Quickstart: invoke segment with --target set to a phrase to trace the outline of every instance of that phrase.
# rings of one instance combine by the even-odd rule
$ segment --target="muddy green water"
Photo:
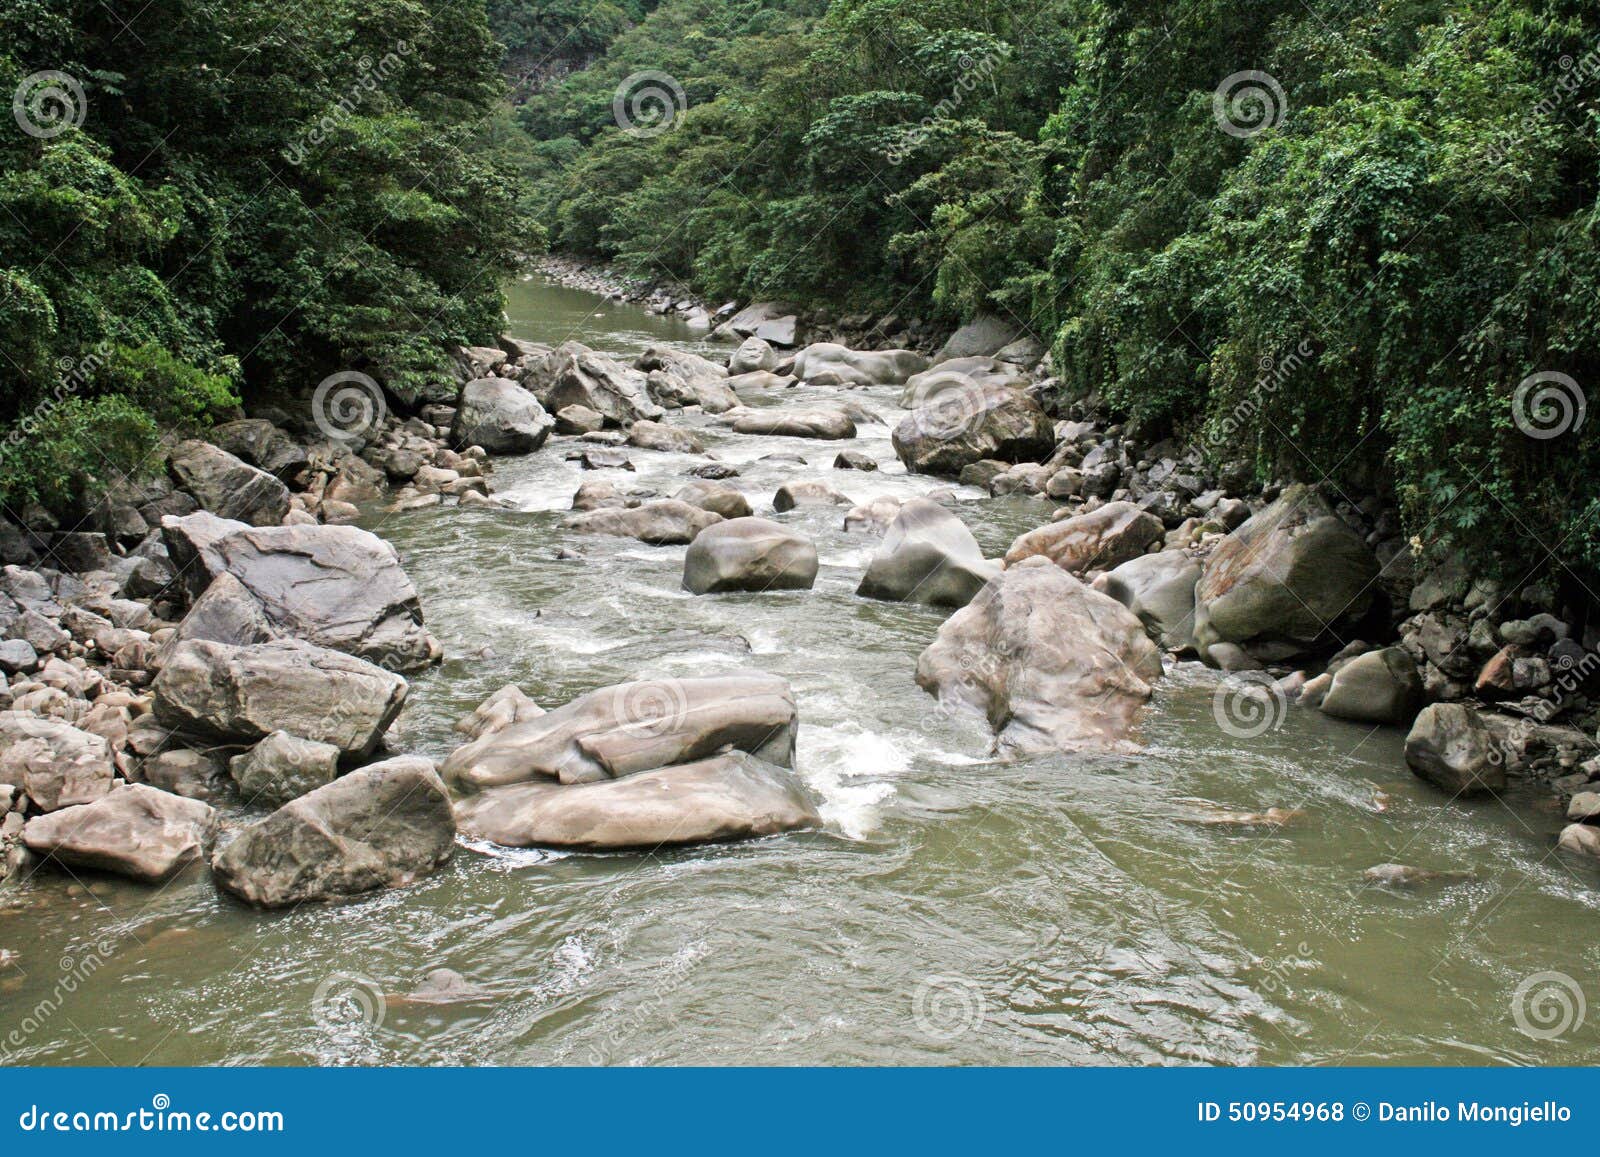
[[[0,1046],[10,1064],[1160,1063],[1600,1063],[1600,1013],[1548,1040],[1520,1031],[1517,987],[1548,971],[1600,992],[1599,872],[1552,850],[1561,822],[1553,800],[1531,789],[1481,803],[1448,803],[1405,771],[1398,732],[1344,724],[1296,709],[1254,740],[1224,733],[1213,714],[1214,676],[1189,665],[1171,670],[1148,717],[1139,756],[991,762],[986,727],[975,717],[942,715],[912,681],[915,659],[939,626],[936,611],[860,600],[852,592],[877,540],[843,532],[840,510],[783,514],[818,540],[823,566],[814,592],[691,598],[678,588],[683,549],[566,534],[557,525],[582,477],[558,438],[541,454],[498,462],[494,482],[517,511],[426,510],[368,520],[400,549],[450,661],[415,681],[400,745],[442,757],[453,746],[452,721],[510,681],[548,705],[613,681],[750,668],[780,673],[795,685],[802,713],[799,768],[824,805],[826,832],[645,855],[558,855],[465,846],[436,877],[364,902],[260,915],[219,897],[201,870],[156,891],[101,877],[41,874],[0,898],[0,947],[17,955],[0,973]],[[902,472],[883,426],[866,426],[855,445],[882,463],[876,474],[831,471],[836,444],[735,436],[691,415],[759,511],[785,478],[823,476],[853,498],[924,493],[945,484]],[[512,291],[512,332],[539,341],[574,339],[624,354],[652,341],[698,341],[679,325],[583,294],[524,281]],[[1047,504],[964,493],[960,512],[990,552],[1049,516]],[[1469,883],[1400,895],[1362,885],[1362,869],[1388,860],[1471,873]],[[479,1000],[443,1005],[401,1000],[437,967],[457,969],[481,988]],[[1298,821],[1278,831],[1197,825],[1208,804],[1230,809],[1300,808]],[[636,471],[616,480],[669,493],[683,482],[689,458],[635,450]],[[1522,1021],[1538,1033],[1560,1025],[1547,980],[1535,981]],[[895,391],[856,391],[851,397],[895,421]],[[810,466],[757,460],[771,453],[800,453]],[[562,545],[586,561],[556,561]]]

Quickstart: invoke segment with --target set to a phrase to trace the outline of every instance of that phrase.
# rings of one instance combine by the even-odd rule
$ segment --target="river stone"
[[[1277,658],[1312,649],[1364,615],[1371,603],[1379,566],[1362,540],[1329,510],[1323,499],[1307,487],[1297,485],[1219,542],[1207,560],[1196,590],[1196,637],[1203,652],[1215,642],[1232,642],[1253,651],[1263,645],[1282,644]]]
[[[779,364],[780,359],[778,354],[770,344],[759,338],[752,336],[745,340],[730,358],[727,369],[730,376],[736,376],[772,370]]]
[[[466,791],[550,778],[569,784],[619,778],[660,767],[707,757],[728,746],[792,768],[797,716],[794,696],[785,679],[755,671],[707,677],[639,681],[598,689],[538,717],[515,724],[458,748],[442,763],[443,776]]]
[[[535,783],[495,788],[457,804],[458,820],[463,832],[506,846],[571,848],[593,850],[655,847],[749,838],[820,826],[821,820],[793,772],[740,751],[680,765],[656,769],[622,779],[568,786]]]
[[[524,454],[533,452],[542,446],[555,424],[534,394],[509,379],[501,377],[482,377],[468,382],[463,386],[451,432],[452,444],[458,446],[478,445],[491,454]]]
[[[337,746],[346,755],[369,755],[404,704],[409,685],[399,675],[345,653],[291,639],[240,647],[192,639],[173,649],[154,682],[154,714],[159,724],[231,742],[255,742],[279,730]]]
[[[865,532],[883,535],[898,515],[902,500],[888,495],[882,495],[854,507],[846,513],[842,528],[848,532]]]
[[[393,547],[370,532],[354,526],[307,526],[242,529],[218,539],[211,547],[218,570],[233,574],[263,607],[269,621],[282,633],[347,652],[400,671],[422,669],[439,658],[440,646],[423,627],[420,600]]]
[[[605,420],[602,414],[581,404],[573,404],[560,409],[554,416],[556,434],[578,435],[603,430]]]
[[[628,444],[639,448],[683,454],[698,454],[704,452],[704,445],[696,435],[689,431],[648,420],[641,420],[634,423],[628,434]]]
[[[456,830],[449,796],[430,759],[403,755],[359,769],[290,802],[265,819],[243,831],[213,859],[212,868],[219,886],[250,904],[266,908],[357,895],[380,888],[404,886],[442,866],[453,852]]]
[[[1029,378],[1014,365],[989,356],[968,356],[941,361],[906,380],[899,402],[904,408],[913,409],[930,401],[951,386],[992,385],[1021,390],[1029,384]]]
[[[690,543],[700,532],[722,520],[722,516],[678,500],[660,500],[629,509],[601,508],[568,516],[562,523],[564,528],[586,533],[632,537],[653,545],[678,545]]]
[[[1131,749],[1130,733],[1163,670],[1159,653],[1133,612],[1040,557],[1003,571],[942,625],[934,642],[920,656],[915,673],[918,684],[947,704],[972,706],[986,714],[1002,751],[1019,752]]]
[[[219,541],[230,534],[249,529],[249,524],[238,520],[220,518],[206,511],[196,511],[186,515],[164,515],[161,520],[162,537],[180,584],[191,598],[199,595],[223,568],[215,547]]]
[[[567,342],[529,367],[528,382],[548,409],[559,410],[570,405],[582,405],[603,415],[608,424],[625,427],[641,419],[657,420],[663,416],[663,408],[649,398],[645,374],[576,342]]]
[[[1088,513],[1052,522],[1018,537],[1004,556],[1008,567],[1030,557],[1043,556],[1062,568],[1079,575],[1090,570],[1109,570],[1144,554],[1150,545],[1163,540],[1164,526],[1160,519],[1129,502],[1112,502]]]
[[[306,450],[270,421],[258,418],[237,420],[214,427],[207,436],[212,443],[250,465],[267,472],[287,484],[309,465],[310,459]]]
[[[1558,839],[1558,846],[1561,850],[1600,859],[1600,828],[1586,823],[1574,823],[1566,826],[1561,832]]]
[[[1025,392],[993,384],[952,385],[902,419],[891,434],[895,452],[909,471],[956,477],[966,465],[989,458],[1010,463],[1040,461],[1054,452],[1053,424],[1036,401]]]
[[[106,871],[149,883],[160,883],[188,864],[201,859],[212,834],[216,815],[210,805],[141,784],[121,784],[95,802],[68,807],[28,820],[22,836],[29,849],[71,867]]]
[[[1400,647],[1390,647],[1358,655],[1337,670],[1320,705],[1323,712],[1334,717],[1366,723],[1410,724],[1422,699],[1422,685],[1412,658]]]
[[[794,375],[812,386],[847,386],[901,385],[910,377],[927,369],[929,364],[926,356],[907,349],[856,351],[835,343],[819,342],[807,346],[796,357]]]
[[[958,328],[947,340],[935,356],[935,363],[963,357],[993,355],[1016,340],[1019,332],[1015,325],[992,314],[980,314],[972,320]]]
[[[999,568],[986,560],[972,532],[956,515],[926,498],[911,498],[900,505],[856,592],[863,597],[947,607],[963,607],[999,573]]]
[[[744,373],[729,378],[726,383],[735,393],[746,390],[760,392],[787,388],[797,384],[797,380],[792,376],[763,370]]]
[[[226,776],[225,768],[221,761],[209,752],[164,746],[141,760],[138,767],[138,776],[146,783],[165,792],[197,800],[210,801],[224,794],[226,785],[222,781]],[[162,730],[161,744],[167,743],[171,734]]]
[[[672,498],[717,514],[726,519],[749,517],[752,512],[749,502],[741,492],[735,488],[715,481],[699,480],[685,485]]]
[[[254,525],[277,525],[287,514],[290,507],[290,494],[286,486],[275,476],[248,464],[226,451],[199,440],[188,440],[178,443],[169,456],[168,466],[176,484],[194,497],[204,509],[223,519],[238,519]]]
[[[785,483],[776,491],[773,500],[774,509],[781,513],[803,506],[818,506],[835,505],[854,506],[853,500],[833,488],[827,481],[817,479]]]
[[[762,436],[781,436],[830,440],[855,439],[857,432],[855,422],[843,410],[831,408],[796,409],[773,407],[754,409],[741,407],[722,416],[722,420],[730,424],[735,433]]]
[[[112,749],[106,739],[59,720],[41,717],[24,711],[4,711],[0,713],[0,782],[20,787],[40,811],[52,812],[61,808],[92,803],[104,797],[111,790],[115,771]]]
[[[239,787],[246,803],[277,807],[328,783],[337,778],[340,750],[336,745],[300,738],[281,729],[268,735],[248,751],[232,758],[229,764],[230,774]]]
[[[262,604],[234,575],[224,572],[217,575],[178,625],[168,648],[191,638],[239,646],[271,641],[279,637]]]
[[[472,712],[455,723],[453,729],[473,740],[499,731],[513,724],[537,718],[546,712],[516,685],[506,685],[491,695]]]
[[[763,518],[736,517],[703,530],[686,551],[682,587],[696,594],[812,588],[819,567],[817,548],[808,538],[778,523]]]
[[[1152,638],[1163,647],[1176,652],[1192,651],[1193,647],[1194,590],[1202,569],[1184,550],[1169,550],[1139,556],[1121,564],[1096,580],[1094,586],[1129,608],[1139,618]]]
[[[1417,775],[1456,795],[1466,796],[1503,790],[1506,783],[1505,760],[1495,760],[1492,736],[1471,708],[1457,703],[1435,703],[1427,706],[1418,714],[1405,741],[1406,762]]]

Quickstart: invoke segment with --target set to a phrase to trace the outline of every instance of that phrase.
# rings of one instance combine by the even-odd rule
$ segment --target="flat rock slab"
[[[457,804],[458,822],[463,833],[510,847],[544,847],[600,850],[656,847],[757,837],[819,826],[821,820],[793,772],[740,752],[642,773],[624,779],[569,786],[537,783],[495,788]]]
[[[141,784],[122,784],[95,802],[66,808],[29,820],[22,835],[29,849],[68,866],[106,871],[149,883],[159,883],[202,856],[214,829],[215,813],[211,805]]]

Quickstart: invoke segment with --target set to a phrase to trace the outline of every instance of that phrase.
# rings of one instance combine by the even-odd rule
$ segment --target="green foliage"
[[[0,90],[10,93],[30,74],[53,69],[73,76],[84,91],[82,126],[39,138],[13,128],[0,136],[0,422],[33,423],[29,454],[11,456],[0,476],[0,499],[10,505],[53,489],[17,465],[60,461],[56,474],[87,480],[144,466],[150,430],[191,427],[236,403],[237,390],[309,389],[330,372],[359,365],[401,387],[440,371],[448,344],[492,339],[502,318],[501,284],[521,254],[544,243],[522,205],[516,143],[491,146],[504,87],[497,70],[501,54],[481,6],[446,0],[311,0],[290,19],[270,0],[155,0],[134,18],[136,38],[94,0],[19,0],[0,13]],[[59,369],[94,362],[94,374]]]

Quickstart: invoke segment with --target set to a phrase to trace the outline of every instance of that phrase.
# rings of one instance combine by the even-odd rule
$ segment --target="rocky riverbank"
[[[630,454],[667,451],[700,458],[671,494],[586,482],[573,497],[570,530],[688,545],[682,586],[694,594],[810,590],[819,566],[815,543],[780,519],[788,510],[835,507],[846,528],[881,537],[860,577],[859,597],[920,602],[950,613],[915,665],[916,681],[946,709],[986,715],[1001,753],[1137,749],[1138,720],[1174,660],[1197,659],[1226,673],[1216,698],[1218,725],[1248,728],[1237,716],[1297,708],[1363,724],[1408,728],[1406,763],[1448,797],[1503,789],[1508,776],[1544,778],[1569,799],[1568,851],[1599,854],[1592,678],[1595,644],[1549,586],[1494,587],[1451,563],[1420,576],[1393,510],[1302,485],[1258,486],[1242,467],[1212,468],[1196,447],[1140,443],[1081,403],[1060,414],[1043,352],[989,321],[962,329],[935,352],[795,342],[800,319],[765,306],[731,309],[729,364],[661,346],[629,362],[569,342],[558,349],[518,340],[460,350],[451,403],[411,399],[415,412],[387,414],[376,394],[354,424],[326,397],[298,419],[279,410],[242,419],[170,448],[163,477],[110,494],[79,526],[7,525],[1,543],[0,848],[7,877],[49,865],[110,871],[154,885],[205,861],[222,889],[255,906],[284,906],[402,885],[439,868],[461,834],[509,846],[605,849],[736,838],[819,826],[821,815],[795,772],[798,711],[787,683],[758,673],[611,685],[549,709],[508,685],[458,724],[464,744],[438,768],[392,737],[414,674],[444,657],[395,550],[352,522],[366,511],[492,504],[495,456],[560,453],[589,467],[627,470]],[[735,434],[849,442],[875,415],[850,398],[861,387],[899,388],[907,413],[892,438],[906,468],[1003,495],[1025,493],[1056,504],[1055,516],[986,559],[951,493],[855,503],[799,472],[771,498],[775,518],[756,517],[733,467],[709,453],[675,415],[709,413]],[[834,391],[828,404],[784,405],[783,392],[800,381]],[[870,476],[876,463],[839,448],[834,465]]]

